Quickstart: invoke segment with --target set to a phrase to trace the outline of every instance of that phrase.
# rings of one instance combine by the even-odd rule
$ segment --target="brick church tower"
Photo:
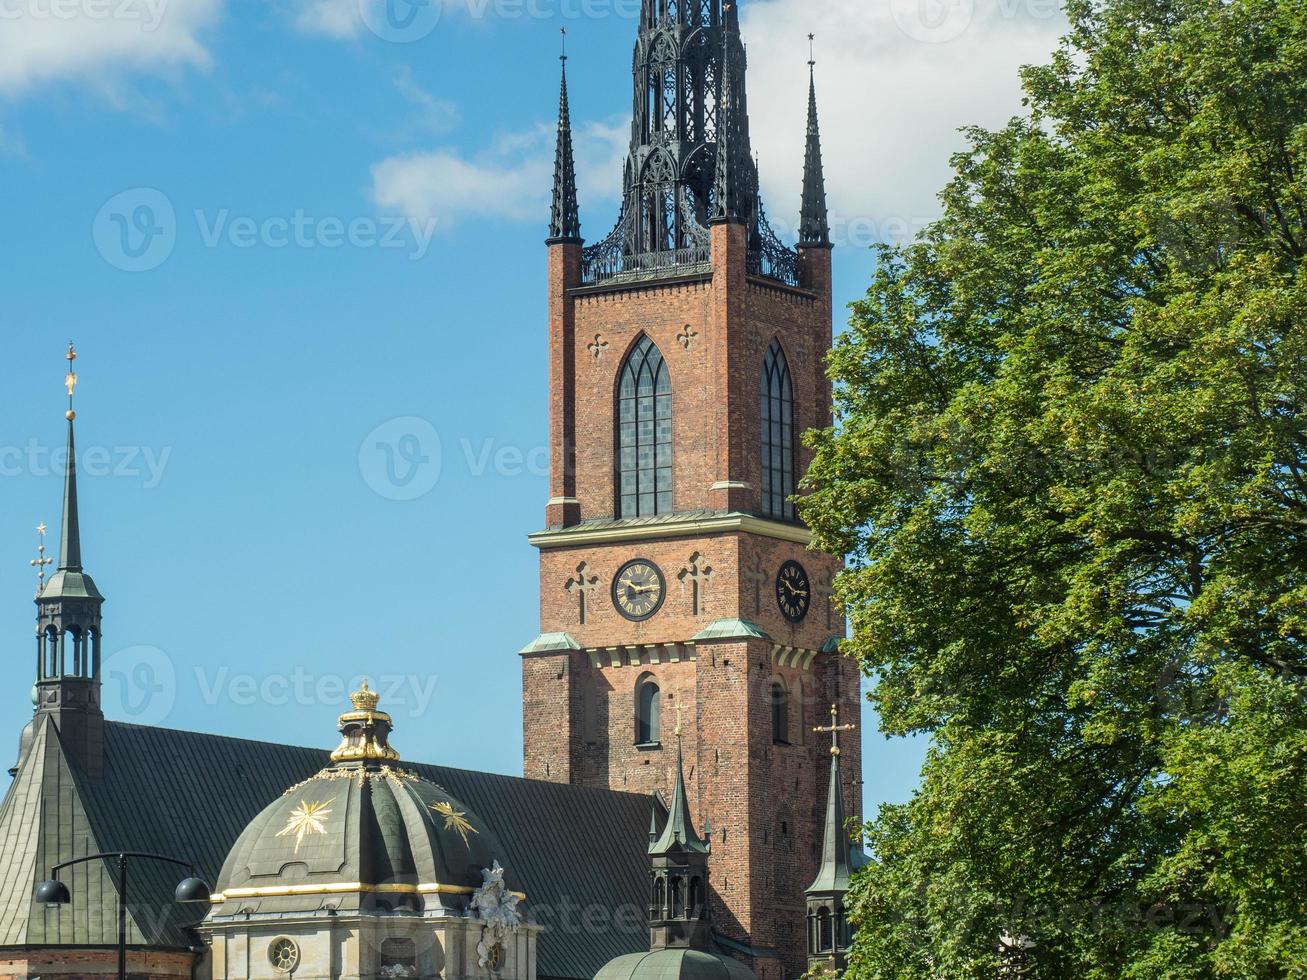
[[[857,666],[834,652],[845,621],[829,598],[840,559],[808,550],[810,536],[789,499],[811,459],[801,432],[830,424],[831,394],[824,363],[832,338],[831,252],[815,95],[811,88],[799,247],[789,250],[773,233],[764,212],[751,144],[738,10],[721,0],[644,0],[634,61],[634,120],[621,215],[609,236],[586,248],[581,239],[565,73],[562,85],[552,226],[548,241],[551,473],[546,529],[530,537],[540,551],[541,635],[523,651],[526,776],[671,797],[676,770],[675,725],[684,727],[687,791],[696,820],[713,828],[711,918],[719,947],[744,959],[763,980],[788,980],[806,970],[806,889],[818,872],[831,769],[822,741],[812,733],[837,703],[844,718],[857,718],[860,701]],[[843,757],[850,778],[862,770],[856,736]],[[861,813],[855,783],[841,787],[849,815]]]

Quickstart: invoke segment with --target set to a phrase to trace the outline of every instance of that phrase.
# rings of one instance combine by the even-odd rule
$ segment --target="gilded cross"
[[[603,340],[601,334],[596,334],[593,342],[587,345],[587,350],[592,354],[596,361],[600,360],[603,354],[609,348],[609,343]]]
[[[38,569],[38,584],[37,595],[40,596],[43,592],[46,567],[53,564],[53,559],[45,555],[45,536],[48,529],[43,521],[37,528],[39,537],[38,556],[30,561],[29,565]]]
[[[856,731],[856,725],[850,724],[841,726],[838,722],[839,716],[839,708],[837,704],[833,704],[831,708],[831,725],[813,728],[814,733],[823,734],[831,734],[832,738],[831,755],[836,756],[841,754],[839,743],[839,733]]]
[[[686,324],[683,330],[677,335],[676,339],[683,347],[687,352],[691,349],[695,340],[699,335],[690,324]]]
[[[579,624],[586,625],[587,596],[594,593],[597,589],[599,580],[597,575],[591,574],[587,562],[581,562],[577,567],[575,575],[569,578],[565,584],[565,588],[569,595],[576,595],[578,600]]]
[[[690,557],[688,565],[678,573],[678,579],[683,589],[688,581],[692,591],[692,597],[693,615],[700,615],[703,605],[704,594],[713,574],[712,566],[702,565],[702,557],[699,552],[694,552]]]

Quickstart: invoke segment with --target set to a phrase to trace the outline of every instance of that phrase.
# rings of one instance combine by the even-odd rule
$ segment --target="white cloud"
[[[373,165],[371,196],[378,206],[417,219],[437,219],[445,228],[469,216],[488,216],[517,221],[546,222],[553,172],[556,128],[542,123],[532,129],[500,134],[485,151],[470,156],[458,148],[444,148],[389,157]],[[629,138],[629,122],[585,122],[574,126],[579,194],[585,204],[615,200],[620,187],[620,173]]]
[[[164,71],[189,66],[208,68],[211,57],[199,40],[200,33],[218,18],[222,0],[0,0],[0,94],[18,95],[38,83],[72,78],[82,80],[104,93],[113,94],[123,73]]]
[[[363,27],[358,0],[300,0],[295,5],[294,24],[304,33],[321,35],[338,39],[348,39],[357,35]]]
[[[997,126],[1020,110],[1019,66],[1047,61],[1066,25],[1055,0],[821,0],[757,0],[741,6],[750,62],[749,90],[753,143],[761,158],[764,195],[774,224],[789,227],[796,222],[800,203],[807,96],[806,35],[816,33],[817,84],[828,192],[837,235],[852,222],[852,240],[863,245],[869,231],[878,239],[910,234],[940,213],[936,195],[950,177],[949,156],[966,145],[957,129],[967,125]]]

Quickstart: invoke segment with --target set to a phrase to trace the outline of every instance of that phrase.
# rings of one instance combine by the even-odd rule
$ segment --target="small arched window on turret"
[[[660,350],[646,335],[638,341],[627,357],[619,377],[617,415],[618,517],[643,517],[672,512],[672,390],[669,372]]]
[[[657,745],[661,739],[661,698],[659,685],[652,678],[646,677],[638,683],[636,693],[636,745]]]
[[[793,393],[791,376],[787,360],[778,340],[773,340],[765,356],[761,374],[761,501],[763,514],[788,521],[795,519],[795,508],[789,498],[795,493]]]

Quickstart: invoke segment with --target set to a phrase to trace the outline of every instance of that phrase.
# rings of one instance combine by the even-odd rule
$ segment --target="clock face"
[[[811,606],[811,585],[805,569],[797,561],[788,561],[781,567],[776,580],[776,590],[778,605],[785,618],[793,623],[799,623],[805,618]]]
[[[643,621],[651,618],[659,611],[665,597],[665,582],[661,570],[649,560],[635,559],[622,566],[613,580],[612,593],[615,606],[622,615],[632,621]]]

